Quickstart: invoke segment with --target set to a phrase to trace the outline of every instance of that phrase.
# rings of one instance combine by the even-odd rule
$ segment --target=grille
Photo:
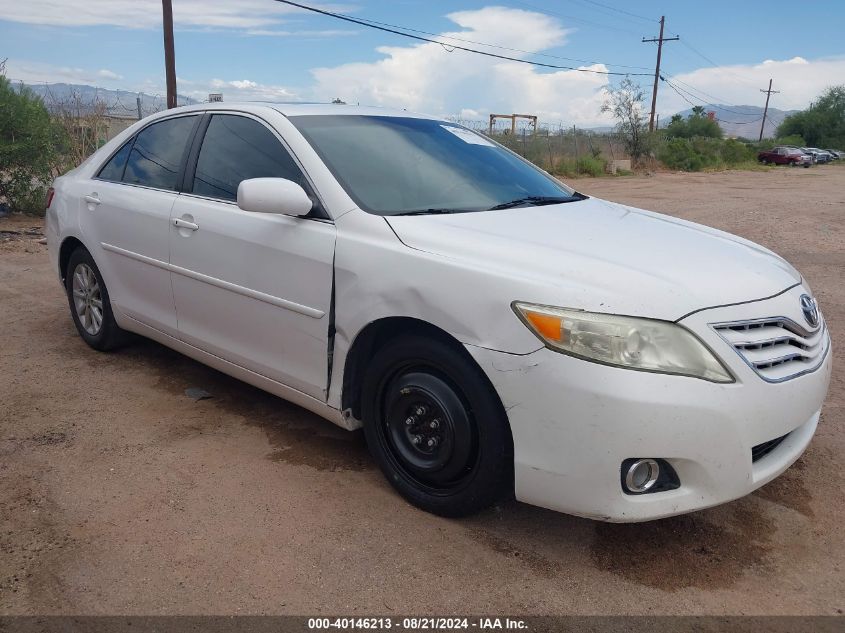
[[[808,331],[790,319],[783,317],[717,324],[712,325],[723,339],[730,344],[750,367],[767,382],[781,382],[812,371],[820,366],[829,349],[831,343],[823,320],[815,331]]]
[[[751,450],[752,458],[752,462],[755,462],[764,457],[770,453],[781,444],[788,435],[789,434],[773,439],[755,446]]]

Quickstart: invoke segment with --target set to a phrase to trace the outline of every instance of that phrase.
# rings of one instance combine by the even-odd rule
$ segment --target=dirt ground
[[[788,258],[810,280],[832,331],[836,368],[818,432],[807,453],[781,478],[740,501],[692,515],[639,525],[605,525],[511,502],[466,520],[443,520],[409,506],[389,488],[367,454],[361,435],[348,433],[303,410],[200,365],[154,343],[141,341],[113,354],[100,354],[86,347],[73,328],[64,297],[37,234],[39,219],[0,219],[0,587],[0,614],[404,614],[408,613],[585,614],[837,614],[845,609],[845,533],[843,529],[845,428],[845,166],[808,169],[594,179],[573,183],[586,193],[668,213],[730,231],[764,244]],[[214,397],[196,401],[184,393],[196,386]]]

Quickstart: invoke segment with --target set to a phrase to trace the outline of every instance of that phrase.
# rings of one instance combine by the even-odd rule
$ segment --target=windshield
[[[362,209],[375,214],[386,215],[462,212],[573,201],[583,198],[528,162],[484,137],[454,124],[428,119],[383,116],[333,115],[290,116],[292,122],[306,138],[347,192]]]

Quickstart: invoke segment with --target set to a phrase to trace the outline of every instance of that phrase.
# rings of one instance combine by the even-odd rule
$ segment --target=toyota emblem
[[[806,321],[813,329],[819,325],[819,314],[817,302],[815,299],[804,293],[800,298],[800,306]]]

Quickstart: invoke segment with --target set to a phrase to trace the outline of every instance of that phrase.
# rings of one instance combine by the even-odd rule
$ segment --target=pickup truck
[[[792,166],[801,165],[806,168],[810,166],[813,161],[812,157],[799,150],[801,149],[779,146],[767,151],[761,151],[757,157],[758,161],[764,164],[779,164]]]

